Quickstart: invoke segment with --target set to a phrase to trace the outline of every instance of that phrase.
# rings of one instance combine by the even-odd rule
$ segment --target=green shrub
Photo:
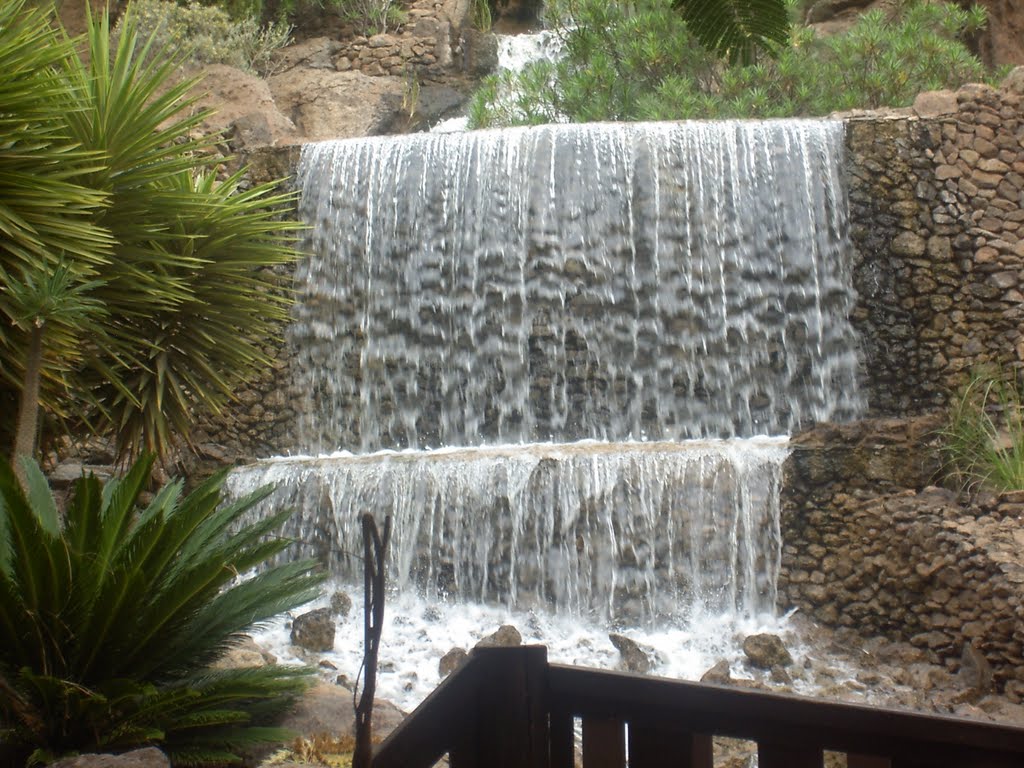
[[[477,29],[483,32],[490,32],[493,26],[493,14],[490,0],[473,0],[472,11],[471,15],[473,26]]]
[[[289,43],[291,30],[284,22],[272,21],[262,24],[249,12],[257,10],[253,5],[236,3],[229,9],[192,2],[183,5],[169,0],[133,0],[134,19],[139,37],[149,42],[151,55],[157,55],[168,50],[183,51],[185,59],[198,65],[223,64],[262,74],[272,71],[274,53]],[[119,34],[120,24],[114,30],[114,36]],[[240,15],[233,18],[231,9]]]
[[[947,477],[962,488],[987,487],[996,491],[1024,489],[1024,400],[1022,396],[1022,383],[1017,376],[991,369],[974,372],[970,381],[957,396],[950,407],[947,425],[941,432]]]
[[[180,480],[164,486],[144,507],[136,505],[151,472],[152,457],[138,461],[123,478],[103,484],[93,477],[79,480],[62,518],[39,467],[26,460],[27,493],[23,493],[8,462],[0,460],[0,745],[0,759],[42,762],[69,752],[122,750],[154,744],[168,752],[176,766],[237,762],[239,750],[255,742],[281,739],[286,735],[269,724],[307,684],[308,669],[272,666],[227,670],[210,669],[242,630],[316,597],[320,578],[309,560],[267,569],[250,578],[240,578],[286,547],[288,541],[268,537],[289,514],[283,511],[259,522],[241,525],[243,514],[271,491],[267,487],[233,504],[219,506],[223,472],[184,497]]]
[[[979,7],[968,11],[952,4],[905,0],[888,15],[878,10],[863,15],[849,32],[818,39],[808,27],[793,26],[788,45],[778,46],[747,64],[731,64],[699,46],[670,0],[639,0],[628,4],[594,0],[561,0],[548,7],[548,16],[565,43],[565,57],[553,66],[545,63],[528,68],[518,76],[495,76],[484,82],[470,109],[473,127],[535,122],[538,115],[574,121],[655,119],[660,120],[803,116],[823,115],[838,110],[909,105],[918,92],[987,79],[983,65],[966,49],[962,38],[985,25],[985,11]]]
[[[364,33],[370,35],[392,31],[407,21],[407,15],[405,11],[397,0],[329,0],[329,4],[341,18],[352,23]]]

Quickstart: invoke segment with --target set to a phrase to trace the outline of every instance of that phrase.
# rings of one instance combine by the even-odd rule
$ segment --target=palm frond
[[[303,689],[309,670],[271,666],[252,670],[215,670],[207,668],[247,627],[315,597],[321,579],[312,560],[269,568],[246,580],[238,574],[259,564],[287,543],[266,537],[287,517],[283,512],[256,523],[243,523],[246,512],[268,492],[264,490],[219,509],[223,473],[213,477],[186,496],[177,482],[159,490],[144,509],[137,504],[154,459],[150,455],[134,465],[125,476],[104,486],[93,477],[77,483],[62,525],[37,467],[30,469],[29,494],[24,494],[7,461],[0,461],[0,682],[16,690],[19,714],[0,705],[0,728],[11,742],[56,755],[69,751],[103,747],[120,749],[157,742],[199,761],[232,755],[237,745],[268,737],[268,720]]]
[[[706,47],[734,61],[750,62],[757,50],[785,44],[788,39],[790,22],[785,0],[674,0],[673,5],[679,10],[692,34]]]

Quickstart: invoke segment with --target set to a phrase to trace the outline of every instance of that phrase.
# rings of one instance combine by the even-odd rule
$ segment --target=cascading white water
[[[787,445],[784,435],[807,421],[846,418],[859,412],[845,200],[841,182],[843,127],[836,121],[778,121],[568,126],[331,142],[304,147],[299,175],[310,256],[297,270],[297,310],[291,329],[299,453],[334,455],[275,459],[236,469],[228,480],[234,496],[269,482],[277,487],[266,506],[296,508],[287,532],[345,581],[358,582],[359,514],[393,515],[395,529],[388,573],[406,611],[384,635],[403,638],[393,656],[423,665],[425,637],[444,652],[439,623],[454,624],[452,601],[515,608],[531,639],[559,646],[562,661],[605,660],[596,642],[550,624],[569,615],[579,627],[646,627],[645,637],[665,652],[665,668],[690,676],[731,641],[733,621],[758,621],[773,609],[781,550],[778,497]],[[417,699],[433,681],[404,669],[389,695]],[[413,590],[444,607],[409,607]],[[666,626],[682,634],[652,639]],[[677,657],[704,648],[684,664]]]
[[[301,444],[305,450],[413,448],[580,440],[655,440],[785,434],[807,421],[845,418],[858,411],[855,340],[848,317],[854,303],[847,276],[847,220],[840,175],[843,125],[825,121],[549,126],[527,129],[330,142],[305,146],[299,171],[303,216],[312,224],[311,257],[298,272],[299,307],[290,332],[299,370]]]
[[[282,533],[303,543],[302,552],[329,560],[335,573],[358,582],[361,572],[361,513],[392,516],[394,524],[389,580],[400,589],[416,588],[428,594],[606,619],[625,624],[686,621],[698,612],[771,612],[775,601],[774,583],[779,565],[778,490],[781,464],[787,453],[784,440],[685,442],[681,443],[547,444],[466,450],[391,452],[362,456],[268,461],[234,472],[228,486],[234,497],[271,482],[278,488],[269,504],[297,510]]]

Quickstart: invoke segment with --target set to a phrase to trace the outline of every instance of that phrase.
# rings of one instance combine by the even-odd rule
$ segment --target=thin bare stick
[[[372,714],[375,692],[378,654],[384,616],[385,594],[385,561],[387,548],[391,533],[391,516],[386,517],[382,536],[378,530],[374,516],[365,513],[362,518],[362,527],[364,550],[364,681],[363,690],[355,709],[355,745],[352,764],[353,768],[371,768],[372,758]]]

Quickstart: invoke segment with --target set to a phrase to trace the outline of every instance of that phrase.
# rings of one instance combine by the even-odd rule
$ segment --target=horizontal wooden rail
[[[847,753],[849,768],[1024,768],[1024,729],[953,717],[940,717],[890,709],[824,701],[795,696],[549,664],[544,647],[476,649],[467,663],[445,681],[378,747],[373,768],[427,768],[447,753],[454,768],[574,768],[577,758],[575,722],[582,721],[582,761],[585,768],[711,768],[713,764],[712,736],[727,736],[757,742],[760,768],[822,768],[824,750]]]

